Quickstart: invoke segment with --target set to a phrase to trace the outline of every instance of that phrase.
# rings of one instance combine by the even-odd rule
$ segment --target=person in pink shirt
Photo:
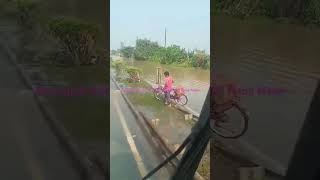
[[[168,71],[165,71],[164,74],[165,78],[164,76],[164,81],[165,85],[164,83],[165,100],[165,104],[168,105],[170,101],[170,92],[171,92],[173,88],[173,84],[174,82],[172,77],[170,76]]]

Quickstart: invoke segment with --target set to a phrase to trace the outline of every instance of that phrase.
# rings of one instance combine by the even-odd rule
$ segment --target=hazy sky
[[[120,43],[123,42],[125,46],[134,46],[137,37],[150,39],[157,42],[161,45],[164,45],[164,36],[165,26],[167,29],[167,45],[176,44],[182,47],[192,49],[196,48],[205,50],[209,53],[210,47],[210,0],[111,0],[110,32],[111,44],[111,49],[117,49],[120,47]]]

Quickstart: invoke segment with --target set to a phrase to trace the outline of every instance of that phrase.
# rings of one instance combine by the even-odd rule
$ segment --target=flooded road
[[[111,102],[110,111],[110,131],[111,129],[110,138],[110,148],[111,167],[110,165],[111,179],[115,180],[119,179],[123,180],[128,179],[141,179],[149,171],[161,162],[161,158],[157,156],[157,154],[151,146],[148,140],[143,133],[131,111],[122,97],[119,90],[118,91],[116,87],[112,80],[110,80],[110,104]],[[169,175],[165,168],[163,168],[154,176],[150,179],[154,180],[161,179],[169,179]]]
[[[144,79],[150,82],[155,83],[156,79],[156,68],[161,67],[163,71],[168,71],[173,78],[175,82],[174,81],[174,86],[180,85],[184,87],[189,100],[187,106],[199,114],[201,110],[210,85],[210,71],[201,69],[191,68],[178,67],[173,65],[164,65],[152,62],[146,61],[133,61],[133,65],[142,69],[144,74],[142,75]],[[129,65],[131,62],[129,59]]]
[[[121,124],[118,119],[120,117],[116,117],[117,113],[111,113],[110,122],[111,131],[110,134],[110,156],[112,164],[111,163],[110,169],[111,175],[111,179],[141,179],[135,160],[131,151],[128,143],[122,129]],[[116,112],[114,108],[113,107],[114,112]],[[113,103],[113,99],[111,99],[112,101]],[[128,168],[123,168],[126,167]],[[123,172],[125,171],[126,173]]]
[[[248,110],[250,114],[250,118],[249,129],[246,135],[237,143],[229,141],[228,143],[233,143],[237,144],[237,151],[241,152],[257,163],[280,174],[284,174],[288,165],[296,141],[304,119],[316,85],[316,81],[320,76],[320,53],[318,43],[320,33],[320,29],[312,29],[296,25],[246,22],[227,17],[215,17],[215,23],[216,27],[214,37],[216,37],[214,48],[216,62],[215,73],[222,75],[233,81],[239,87],[257,89],[263,87],[287,89],[287,93],[263,95],[259,94],[249,95],[245,95],[241,97],[241,102]]]

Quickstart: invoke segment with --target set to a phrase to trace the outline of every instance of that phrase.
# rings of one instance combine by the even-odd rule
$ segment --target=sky
[[[110,45],[111,49],[119,49],[122,41],[125,46],[134,46],[137,38],[148,39],[153,41],[157,41],[160,45],[164,46],[165,28],[167,29],[167,46],[175,44],[187,49],[199,49],[204,50],[209,53],[210,49],[210,0],[110,0],[110,6]]]

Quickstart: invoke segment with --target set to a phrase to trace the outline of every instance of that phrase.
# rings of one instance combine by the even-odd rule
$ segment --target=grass
[[[134,93],[136,92],[129,93],[127,94],[130,101],[134,104],[142,106],[145,106],[156,112],[157,112],[164,108],[164,104],[162,101],[156,100],[155,99],[151,90],[151,85],[144,81],[143,80],[139,83],[128,83],[126,80],[120,82],[126,86],[126,87],[134,89],[140,89],[140,88],[146,91],[146,93]],[[196,121],[192,119],[189,119],[185,120],[185,122],[192,127],[193,126],[196,124]]]
[[[196,124],[196,121],[192,119],[189,119],[185,121],[190,125],[193,126]]]
[[[145,93],[133,92],[127,94],[128,97],[132,103],[138,105],[142,106],[146,106],[152,110],[154,111],[158,111],[164,108],[164,105],[162,101],[159,101],[154,98],[151,87],[148,83],[142,80],[140,83],[129,83],[125,81],[122,81],[122,83],[126,85],[128,88],[137,89],[141,88],[142,89],[147,91]]]

